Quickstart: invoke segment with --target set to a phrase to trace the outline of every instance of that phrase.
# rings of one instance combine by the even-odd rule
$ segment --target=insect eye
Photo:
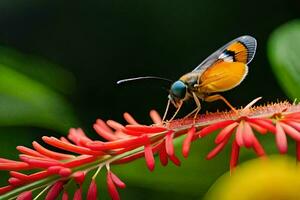
[[[177,98],[182,99],[184,99],[186,94],[186,90],[187,88],[185,84],[181,81],[177,81],[173,83],[170,90],[171,95],[172,95]]]

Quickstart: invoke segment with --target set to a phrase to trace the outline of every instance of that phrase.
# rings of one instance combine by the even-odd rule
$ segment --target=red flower
[[[26,191],[22,193],[17,197],[17,200],[32,200],[32,192],[30,191]]]
[[[90,200],[97,200],[98,198],[97,191],[97,187],[96,183],[94,179],[92,179],[92,180],[89,187],[87,194],[87,199]]]
[[[78,184],[82,185],[85,179],[85,173],[81,171],[78,171],[76,172],[72,175],[74,179]]]
[[[74,195],[73,200],[81,200],[82,198],[82,188],[80,187],[75,191]]]
[[[300,138],[300,127],[299,114],[297,113],[290,113],[292,114],[282,115],[277,115],[275,116],[276,122],[276,143],[280,153],[282,153],[282,154],[287,152],[287,136],[296,141],[297,147],[299,146]],[[300,155],[299,148],[297,148],[297,155],[298,161]]]
[[[69,198],[69,196],[67,192],[65,191],[64,191],[62,196],[62,200],[68,200]]]
[[[239,155],[239,151],[241,147],[253,148],[255,152],[258,156],[264,156],[265,154],[264,149],[258,141],[253,131],[255,129],[258,133],[265,134],[265,128],[254,123],[253,120],[245,117],[243,117],[238,119],[222,122],[217,123],[206,127],[199,132],[199,137],[203,137],[207,135],[217,129],[221,129],[215,140],[217,146],[207,155],[206,159],[211,159],[217,155],[225,146],[228,143],[231,136],[234,137],[232,144],[231,158],[230,163],[230,169],[233,169],[236,165],[238,161]],[[255,120],[260,120],[259,118]],[[258,132],[263,130],[263,132]]]
[[[48,192],[46,197],[45,200],[54,200],[58,197],[60,193],[63,189],[64,182],[63,181],[59,181],[53,184],[53,185]]]
[[[0,188],[0,197],[6,199],[15,198],[28,199],[32,193],[28,191],[27,184],[31,184],[32,190],[42,189],[41,193],[47,192],[47,199],[54,199],[62,192],[64,200],[69,198],[64,186],[69,180],[73,179],[80,185],[74,195],[74,199],[82,199],[82,184],[86,181],[91,183],[87,194],[89,199],[97,199],[97,186],[95,180],[103,166],[106,165],[108,191],[112,199],[120,199],[117,188],[125,188],[125,184],[111,171],[110,166],[127,163],[139,158],[145,157],[146,164],[150,171],[154,170],[155,166],[154,156],[158,153],[161,165],[166,166],[170,161],[178,166],[182,163],[175,153],[174,140],[180,136],[186,135],[182,146],[182,153],[184,157],[188,156],[193,141],[205,137],[218,131],[215,140],[216,147],[208,153],[207,159],[213,159],[232,139],[230,166],[231,171],[237,165],[241,148],[251,148],[259,156],[265,156],[265,151],[256,137],[259,133],[263,135],[269,133],[273,134],[280,153],[287,153],[287,136],[296,141],[297,147],[297,159],[300,160],[300,106],[290,104],[286,102],[251,108],[257,100],[253,100],[248,106],[235,112],[226,112],[208,113],[204,115],[199,115],[195,121],[193,118],[181,119],[163,123],[157,111],[150,111],[150,116],[154,124],[149,126],[139,124],[130,114],[125,113],[124,118],[128,124],[124,125],[112,120],[105,121],[98,119],[94,125],[95,132],[100,136],[100,140],[93,140],[86,135],[82,129],[70,129],[68,137],[57,138],[44,136],[43,141],[47,144],[69,153],[62,153],[47,149],[37,142],[33,142],[33,149],[22,146],[16,147],[20,152],[19,161],[0,158],[0,170],[10,171],[9,185]],[[96,170],[92,179],[86,177],[86,173],[92,173]],[[36,170],[32,173],[26,173],[26,170]]]

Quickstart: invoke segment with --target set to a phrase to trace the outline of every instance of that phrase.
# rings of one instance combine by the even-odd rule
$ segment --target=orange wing
[[[203,73],[200,78],[200,83],[199,92],[202,93],[209,93],[226,91],[231,89],[235,87],[240,84],[247,74],[248,70],[248,68],[246,64],[241,62],[231,62],[219,61],[212,66],[207,69]]]
[[[228,48],[224,51],[226,51],[230,53],[230,51],[234,60],[232,61],[237,62],[247,63],[248,55],[248,50],[245,45],[238,41],[234,43],[227,47]]]

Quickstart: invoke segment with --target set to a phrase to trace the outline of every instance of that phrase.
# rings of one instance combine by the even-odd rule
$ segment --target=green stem
[[[41,195],[49,189],[51,185],[49,185],[43,189],[33,200],[37,200]]]

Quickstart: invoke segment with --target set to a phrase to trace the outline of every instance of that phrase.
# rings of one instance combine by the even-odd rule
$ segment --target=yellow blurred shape
[[[212,186],[204,199],[207,200],[300,200],[300,166],[296,164],[295,160],[288,157],[281,156],[279,157],[271,157],[267,159],[258,159],[244,163],[233,172],[231,176],[228,173],[223,176]]]

